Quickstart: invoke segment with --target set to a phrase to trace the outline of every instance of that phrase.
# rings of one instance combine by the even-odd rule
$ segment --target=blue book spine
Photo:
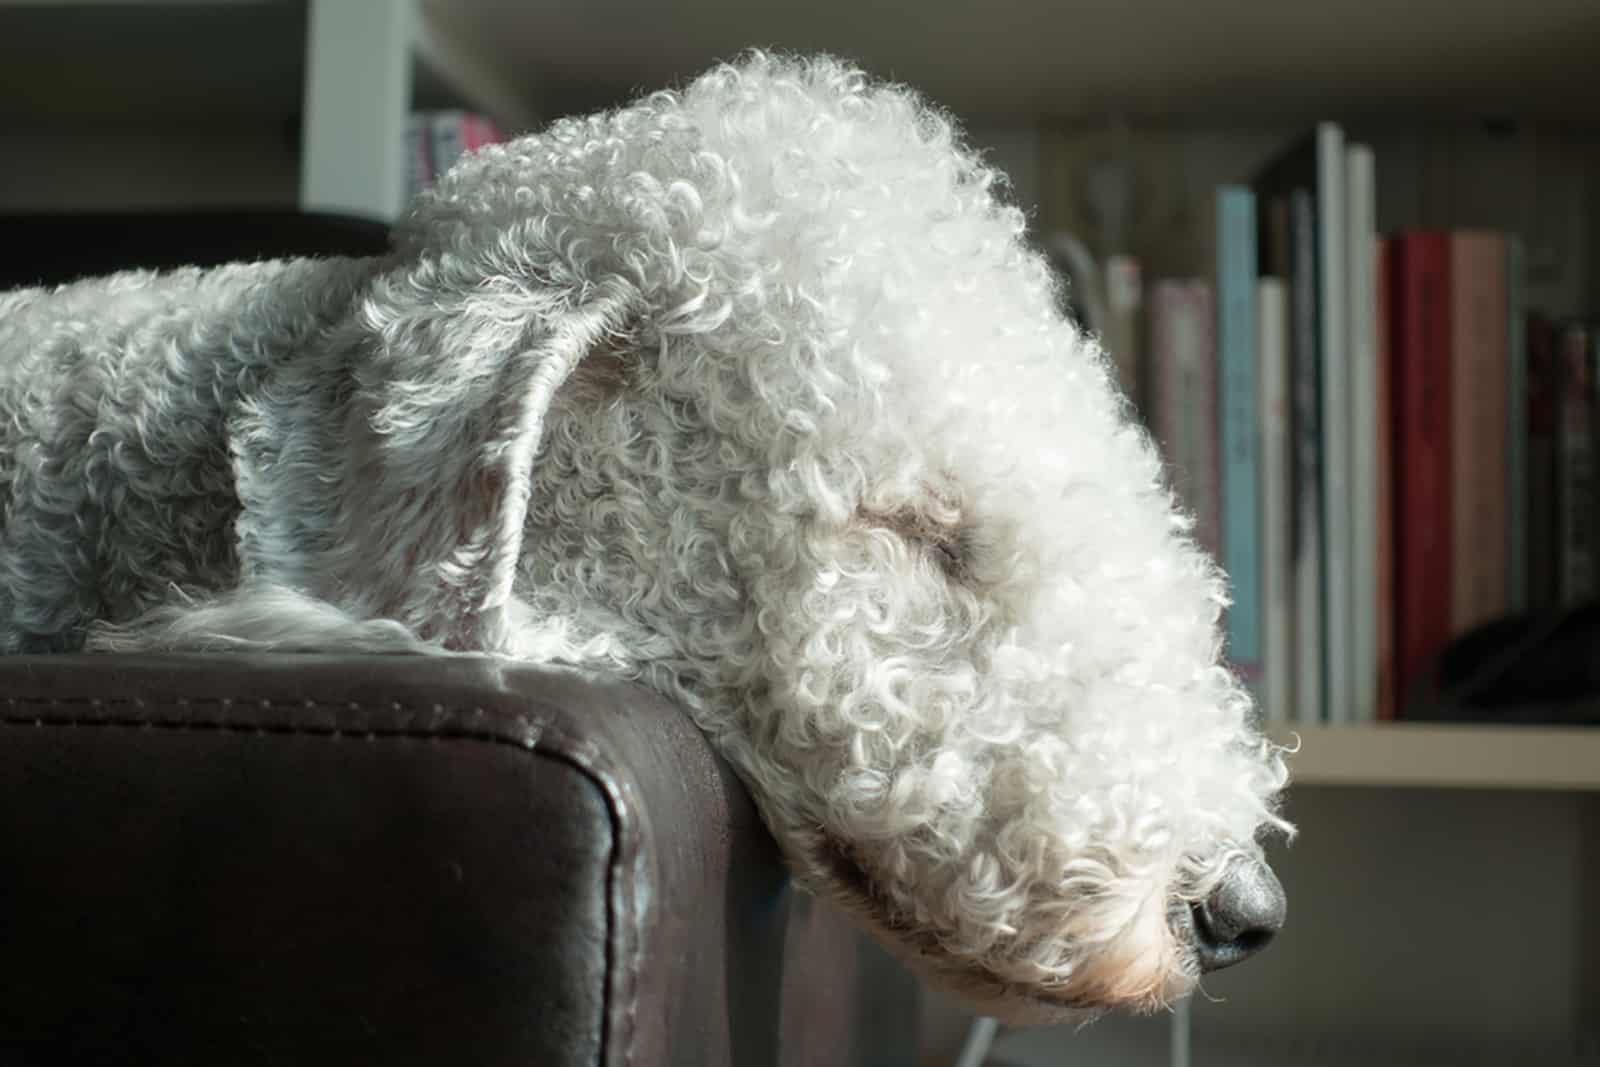
[[[1262,644],[1259,470],[1257,319],[1257,246],[1255,196],[1249,187],[1229,185],[1217,189],[1216,278],[1217,305],[1218,421],[1222,448],[1221,467],[1222,566],[1229,578],[1232,602],[1227,615],[1228,658],[1241,678],[1254,687],[1259,677]]]

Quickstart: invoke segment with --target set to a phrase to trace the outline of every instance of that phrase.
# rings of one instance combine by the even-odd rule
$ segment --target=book
[[[1324,721],[1325,693],[1324,646],[1324,581],[1321,406],[1319,402],[1319,347],[1315,207],[1310,190],[1300,189],[1290,195],[1292,266],[1291,314],[1293,465],[1293,514],[1291,526],[1291,552],[1294,570],[1295,720],[1311,725]]]
[[[1376,415],[1375,424],[1376,480],[1375,527],[1377,695],[1376,716],[1379,721],[1393,720],[1397,715],[1396,661],[1395,510],[1394,490],[1395,438],[1393,335],[1390,328],[1393,297],[1393,259],[1391,243],[1386,237],[1375,241],[1375,355]]]
[[[1506,592],[1506,420],[1507,398],[1505,238],[1499,233],[1479,231],[1452,232],[1449,239],[1451,422],[1451,635],[1456,636],[1504,614],[1508,603]]]
[[[493,123],[483,116],[461,110],[448,110],[430,113],[432,174],[436,178],[448,172],[461,157],[500,139],[500,133]]]
[[[1350,377],[1346,202],[1346,156],[1343,129],[1335,123],[1322,122],[1314,130],[1317,173],[1316,198],[1318,265],[1317,277],[1319,350],[1321,366],[1323,534],[1324,546],[1324,718],[1331,722],[1348,721],[1353,707],[1352,600],[1351,542],[1353,534],[1350,470]]]
[[[1253,185],[1265,205],[1259,224],[1266,253],[1261,273],[1290,278],[1294,363],[1295,507],[1292,541],[1295,569],[1296,718],[1302,722],[1342,721],[1351,711],[1351,618],[1349,467],[1349,395],[1346,192],[1347,164],[1343,129],[1333,122],[1320,123],[1259,171]],[[1286,271],[1280,267],[1284,255],[1293,261]]]
[[[1215,560],[1221,559],[1217,416],[1218,412],[1214,298],[1211,283],[1202,279],[1163,279],[1151,287],[1149,322],[1149,416],[1151,430],[1162,449],[1179,503],[1193,517],[1195,541]]]
[[[449,170],[462,155],[503,139],[500,132],[491,119],[474,113],[460,110],[414,112],[407,116],[405,143],[405,171],[408,196],[413,197]]]
[[[1107,315],[1104,340],[1104,346],[1111,356],[1121,390],[1139,412],[1146,412],[1149,408],[1142,371],[1144,362],[1140,334],[1141,313],[1143,300],[1141,267],[1138,258],[1126,255],[1113,255],[1106,260],[1104,272]]]
[[[1451,636],[1452,555],[1452,430],[1450,236],[1442,232],[1408,232],[1396,237],[1393,249],[1391,322],[1395,421],[1394,456],[1397,682],[1402,712]]]
[[[1353,144],[1346,147],[1346,253],[1348,320],[1348,496],[1345,502],[1349,518],[1349,697],[1348,719],[1370,723],[1378,719],[1379,688],[1378,671],[1378,465],[1377,450],[1379,415],[1376,351],[1377,341],[1376,292],[1374,249],[1376,238],[1376,182],[1374,153],[1368,145]],[[1330,715],[1339,717],[1338,710],[1330,706]]]
[[[1256,293],[1258,260],[1254,193],[1246,186],[1226,185],[1216,191],[1217,252],[1215,284],[1217,312],[1218,419],[1221,444],[1221,512],[1222,564],[1231,584],[1231,601],[1227,614],[1227,653],[1234,670],[1252,688],[1259,679],[1261,651],[1261,623],[1258,479]]]
[[[1293,573],[1290,546],[1292,496],[1290,392],[1289,293],[1284,279],[1267,277],[1258,281],[1258,385],[1260,440],[1261,561],[1262,637],[1261,699],[1268,721],[1288,722],[1293,698]]]
[[[1597,545],[1594,526],[1596,494],[1594,477],[1595,387],[1591,331],[1583,323],[1569,323],[1561,332],[1558,351],[1559,391],[1558,404],[1556,486],[1558,554],[1559,561],[1558,590],[1559,604],[1570,605],[1592,598],[1596,592]]]
[[[421,113],[411,113],[407,118],[405,141],[406,161],[405,166],[407,198],[413,198],[431,184],[435,173],[432,160],[431,130],[429,116]]]
[[[1558,569],[1559,551],[1556,467],[1560,387],[1559,335],[1556,324],[1543,314],[1529,314],[1524,327],[1527,368],[1527,558],[1528,604],[1531,611],[1546,611],[1558,604]]]
[[[1529,546],[1530,503],[1529,482],[1529,376],[1524,278],[1525,268],[1525,247],[1519,235],[1508,235],[1505,266],[1506,290],[1505,324],[1506,328],[1506,429],[1506,597],[1508,610],[1518,615],[1530,611]]]

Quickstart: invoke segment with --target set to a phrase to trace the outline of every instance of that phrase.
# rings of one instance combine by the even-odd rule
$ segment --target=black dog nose
[[[1204,902],[1192,906],[1195,945],[1202,971],[1209,972],[1223,969],[1250,957],[1266,946],[1283,926],[1286,915],[1286,898],[1280,882],[1264,862],[1243,859],[1232,864],[1222,880]]]

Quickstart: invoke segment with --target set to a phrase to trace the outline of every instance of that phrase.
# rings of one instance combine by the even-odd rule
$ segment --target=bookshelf
[[[1269,732],[1276,741],[1299,749],[1289,760],[1294,785],[1301,786],[1600,792],[1600,730],[1582,727],[1560,728],[1499,726],[1471,724],[1398,722],[1370,725],[1275,727]]]
[[[462,42],[455,4],[401,0],[126,0],[122,2],[0,0],[0,141],[9,157],[30,162],[0,174],[0,211],[237,205],[306,207],[392,219],[402,206],[404,117],[411,108],[461,107],[484,113],[509,131],[538,125],[537,95],[526,79],[510,76],[497,55]]]

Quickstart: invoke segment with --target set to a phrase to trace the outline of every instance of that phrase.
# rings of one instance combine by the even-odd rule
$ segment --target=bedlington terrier
[[[839,903],[926,978],[986,1013],[1029,1022],[1164,1005],[1271,936],[1283,919],[1283,894],[1262,859],[1263,840],[1293,832],[1279,812],[1287,767],[1221,655],[1225,578],[1197,544],[1097,345],[1062,315],[1057,282],[989,168],[941,111],[838,60],[751,54],[675,90],[477,152],[416,199],[382,258],[279,261],[104,278],[0,295],[0,648],[9,653],[97,649],[361,649],[497,656],[606,671],[676,700],[743,776],[801,885]]]

